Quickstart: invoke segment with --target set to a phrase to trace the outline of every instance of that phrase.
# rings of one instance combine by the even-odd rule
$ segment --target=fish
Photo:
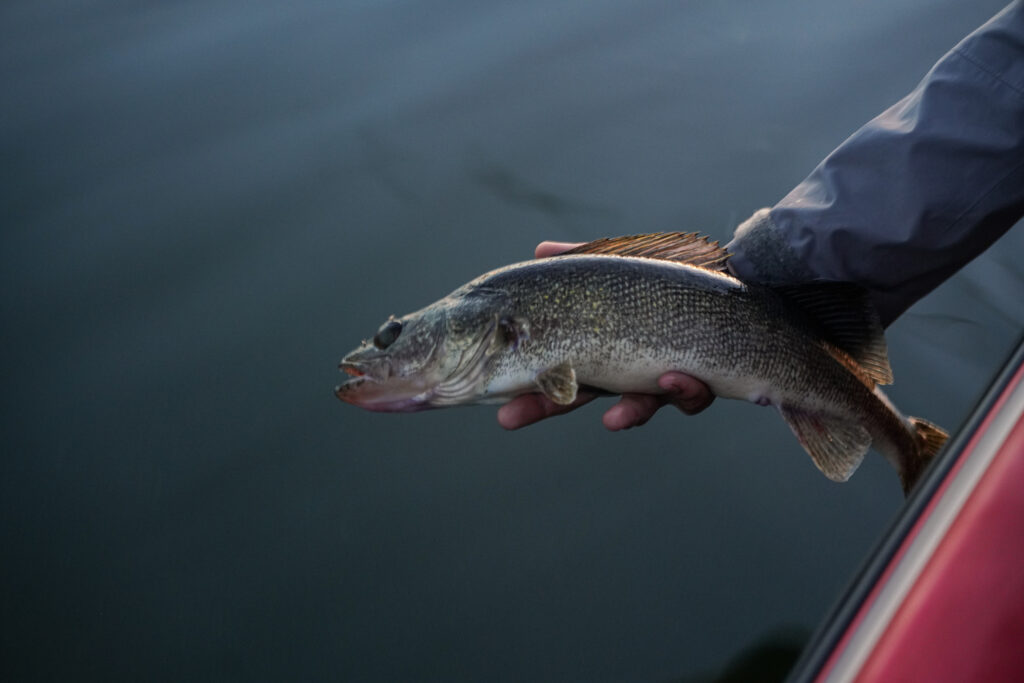
[[[351,377],[334,389],[338,399],[370,411],[407,412],[461,405],[502,403],[524,393],[540,392],[558,405],[572,404],[581,388],[606,393],[663,393],[656,380],[666,371],[680,371],[703,381],[717,397],[744,400],[777,409],[817,468],[832,481],[847,481],[872,447],[892,463],[907,494],[947,439],[947,432],[926,420],[902,415],[879,387],[893,382],[883,329],[864,289],[852,283],[823,282],[781,287],[745,283],[728,272],[729,251],[698,233],[668,232],[599,239],[554,256],[515,263],[481,275],[419,311],[385,320],[374,336],[343,357],[338,368]]]

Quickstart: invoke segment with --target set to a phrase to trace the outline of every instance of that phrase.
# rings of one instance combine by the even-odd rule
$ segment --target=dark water
[[[5,2],[0,12],[2,182],[3,456],[0,477],[3,678],[7,680],[661,680],[706,677],[769,642],[791,649],[813,628],[902,503],[895,475],[875,455],[842,487],[821,478],[773,411],[724,400],[696,419],[665,412],[643,429],[612,435],[600,428],[598,406],[518,433],[504,433],[487,407],[395,417],[362,413],[333,399],[337,359],[389,315],[416,309],[484,270],[531,255],[535,242],[667,229],[700,230],[725,239],[739,220],[778,199],[854,128],[909,90],[946,48],[1001,7],[998,2],[651,2],[497,3],[43,2]],[[897,405],[951,427],[958,426],[1024,325],[1020,228],[895,324],[890,335]]]

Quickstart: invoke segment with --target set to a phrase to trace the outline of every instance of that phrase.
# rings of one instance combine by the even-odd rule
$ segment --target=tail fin
[[[907,463],[904,471],[899,473],[905,494],[909,494],[924,470],[948,439],[948,434],[941,428],[923,419],[910,417],[909,420],[914,430],[918,447],[916,455],[911,461]]]

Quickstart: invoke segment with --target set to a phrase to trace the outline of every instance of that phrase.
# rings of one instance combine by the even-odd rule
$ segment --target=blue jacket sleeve
[[[743,280],[773,284],[808,282],[813,280],[857,282],[868,289],[885,325],[991,245],[1024,215],[1024,4],[1018,0],[965,39],[938,62],[911,93],[856,132],[828,156],[817,168],[773,208],[760,210],[738,228],[729,248],[733,253],[730,265]]]

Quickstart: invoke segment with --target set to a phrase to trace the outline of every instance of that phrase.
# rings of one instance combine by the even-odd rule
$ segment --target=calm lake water
[[[694,419],[665,411],[644,428],[611,435],[600,427],[601,405],[513,434],[499,429],[491,407],[397,416],[363,413],[334,399],[338,359],[387,317],[421,307],[485,270],[528,257],[537,242],[673,229],[698,230],[723,239],[754,210],[777,200],[859,125],[903,95],[950,46],[1001,8],[1002,1],[736,2],[298,2],[8,2],[0,10],[2,229],[0,243],[4,373],[0,483],[3,679],[8,680],[704,681],[759,642],[790,652],[811,632],[902,504],[897,476],[874,454],[845,486],[820,476],[774,411],[724,400]],[[902,409],[956,429],[1024,328],[1020,226],[895,324],[888,335],[897,382],[889,394]]]

